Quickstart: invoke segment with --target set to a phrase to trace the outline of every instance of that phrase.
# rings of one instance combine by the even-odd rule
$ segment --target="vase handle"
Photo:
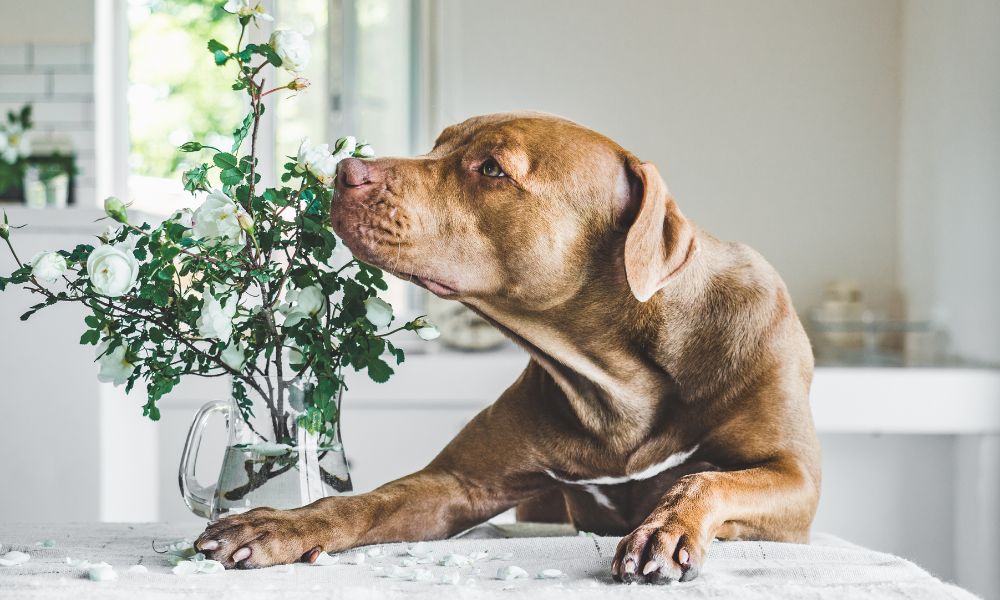
[[[230,403],[221,401],[214,401],[205,404],[197,413],[192,423],[187,436],[181,458],[178,477],[180,489],[185,503],[191,511],[197,515],[207,519],[212,519],[212,505],[216,487],[215,483],[206,487],[200,485],[195,476],[197,457],[205,426],[213,413],[220,412],[228,415],[230,411]]]

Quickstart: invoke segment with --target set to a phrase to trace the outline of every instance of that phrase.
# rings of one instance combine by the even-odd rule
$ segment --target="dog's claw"
[[[678,555],[677,559],[678,563],[684,567],[690,567],[690,555],[686,548],[682,548],[678,551]]]
[[[659,568],[659,564],[654,560],[649,560],[645,565],[642,571],[642,575],[648,575]]]
[[[304,555],[303,560],[311,564],[315,563],[319,557],[322,552],[322,548],[320,546],[316,546],[310,550]]]
[[[216,550],[219,546],[219,542],[215,540],[210,540],[200,544],[198,547],[199,550],[209,551]]]
[[[252,552],[250,548],[242,547],[233,554],[232,559],[233,563],[237,563],[246,559],[250,557]]]

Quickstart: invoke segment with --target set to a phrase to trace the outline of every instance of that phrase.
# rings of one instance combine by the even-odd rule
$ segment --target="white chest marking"
[[[636,473],[619,477],[609,476],[600,477],[592,479],[576,480],[565,479],[558,476],[550,470],[546,470],[547,474],[558,481],[566,484],[587,486],[610,485],[616,485],[636,481],[646,480],[656,476],[665,471],[681,465],[696,452],[699,446],[695,446],[688,450],[675,453],[669,456],[664,460]]]
[[[592,495],[597,503],[602,506],[613,511],[616,510],[613,504],[606,494],[603,493],[597,485],[586,484],[582,486],[584,490]]]

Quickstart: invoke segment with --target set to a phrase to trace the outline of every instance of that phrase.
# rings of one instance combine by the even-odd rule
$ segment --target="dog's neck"
[[[496,326],[521,347],[544,369],[564,393],[566,403],[584,428],[624,449],[633,448],[645,440],[661,415],[664,400],[683,401],[682,393],[670,372],[683,346],[677,336],[684,335],[690,316],[689,306],[697,305],[695,297],[703,286],[697,280],[702,274],[698,265],[691,265],[686,274],[645,303],[637,302],[624,279],[616,273],[598,273],[599,284],[581,286],[581,292],[559,306],[540,312],[469,302],[470,307]]]

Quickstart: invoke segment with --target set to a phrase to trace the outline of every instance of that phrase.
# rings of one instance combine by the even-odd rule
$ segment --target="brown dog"
[[[228,567],[249,568],[296,561],[365,544],[445,538],[516,505],[521,520],[571,521],[580,530],[623,536],[611,569],[615,580],[660,582],[695,578],[713,538],[806,542],[820,490],[819,450],[808,402],[813,363],[809,344],[780,277],[756,252],[741,244],[718,241],[685,220],[654,166],[644,163],[607,138],[571,122],[540,114],[502,114],[474,118],[443,131],[431,153],[414,159],[344,160],[338,174],[333,226],[356,256],[445,297],[460,300],[495,324],[532,355],[521,377],[490,407],[483,411],[423,470],[358,496],[328,498],[297,510],[258,509],[212,523],[195,545]]]

